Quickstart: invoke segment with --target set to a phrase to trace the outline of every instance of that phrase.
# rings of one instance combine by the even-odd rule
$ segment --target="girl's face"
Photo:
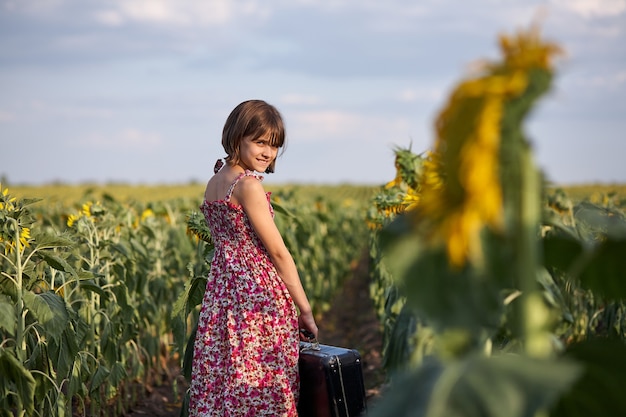
[[[270,145],[269,138],[265,137],[253,138],[247,137],[242,140],[240,147],[240,164],[244,169],[253,170],[261,173],[266,171],[269,165],[273,162],[277,155],[278,147]]]

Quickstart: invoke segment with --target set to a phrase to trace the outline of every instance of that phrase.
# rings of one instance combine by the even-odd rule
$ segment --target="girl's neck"
[[[243,173],[247,171],[253,171],[240,163],[238,164],[233,164],[227,163],[224,168],[224,169],[228,169],[231,173],[236,173],[237,175]]]

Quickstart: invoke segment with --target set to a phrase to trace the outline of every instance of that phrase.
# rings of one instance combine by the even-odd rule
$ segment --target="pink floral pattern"
[[[229,202],[232,191],[239,180],[245,176],[254,176],[261,181],[263,177],[247,170],[239,176],[231,186],[224,200],[203,203],[200,207],[208,223],[215,245],[215,251],[202,304],[194,350],[189,413],[191,417],[281,416],[295,417],[299,386],[298,363],[299,347],[297,313],[292,299],[242,208]],[[269,210],[274,214],[270,203],[270,193],[267,194]]]

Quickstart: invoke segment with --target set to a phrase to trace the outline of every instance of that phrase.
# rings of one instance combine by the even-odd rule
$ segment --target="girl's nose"
[[[263,148],[263,156],[272,158],[276,156],[277,152],[277,148],[270,146]]]

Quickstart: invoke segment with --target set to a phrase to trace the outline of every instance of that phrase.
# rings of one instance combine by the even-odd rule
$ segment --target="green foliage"
[[[569,346],[565,352],[564,357],[583,365],[584,373],[575,383],[571,389],[559,400],[551,414],[552,417],[579,417],[595,415],[613,416],[622,415],[626,407],[626,403],[622,391],[626,373],[626,362],[622,359],[626,357],[626,346],[623,339],[598,339],[594,338]]]
[[[398,387],[410,387],[410,389],[393,389],[385,399],[385,407],[378,407],[371,415],[378,417],[411,417],[424,416],[433,417],[534,417],[536,411],[553,403],[580,374],[580,369],[575,363],[563,360],[555,361],[543,360],[524,357],[505,356],[489,358],[479,355],[470,355],[464,359],[445,365],[435,359],[428,360],[415,372],[399,375],[396,382]]]
[[[372,200],[372,204],[368,211],[367,221],[370,228],[369,249],[371,283],[370,288],[370,296],[374,302],[377,314],[382,324],[383,332],[383,365],[388,371],[402,366],[413,359],[419,360],[417,353],[430,352],[430,338],[427,329],[425,337],[421,337],[423,333],[418,330],[423,323],[406,304],[406,291],[401,291],[391,273],[391,269],[405,267],[410,260],[401,255],[392,260],[381,249],[385,237],[396,232],[400,234],[404,233],[403,227],[392,223],[406,208],[405,196],[410,192],[417,193],[420,189],[419,178],[423,170],[425,158],[411,152],[410,148],[395,148],[396,179],[380,188]],[[401,216],[398,221],[403,222]]]
[[[495,238],[485,246],[494,260],[487,269],[496,275],[479,276],[469,267],[457,271],[449,268],[442,253],[434,252],[416,236],[407,216],[397,216],[384,230],[373,232],[375,244],[382,244],[386,249],[374,263],[373,270],[383,274],[372,285],[387,283],[385,290],[373,294],[377,304],[383,306],[381,317],[385,331],[384,363],[394,376],[393,387],[372,415],[379,416],[524,415],[557,403],[549,415],[616,415],[626,409],[626,403],[614,388],[626,383],[626,370],[619,364],[626,348],[626,307],[623,289],[624,230],[626,219],[621,208],[614,205],[603,207],[585,200],[575,203],[560,191],[546,195],[537,243],[542,249],[545,268],[536,274],[536,280],[552,318],[552,342],[557,356],[569,360],[567,374],[544,373],[556,362],[549,360],[538,366],[526,362],[519,368],[529,372],[514,377],[518,385],[507,382],[501,370],[490,370],[488,379],[480,380],[481,371],[472,368],[472,377],[466,374],[469,368],[459,368],[469,355],[482,351],[494,356],[480,361],[496,359],[505,352],[521,352],[523,343],[515,326],[515,307],[520,295],[508,277],[507,268],[510,258],[500,239]],[[444,373],[463,370],[446,398],[434,391],[445,382]],[[526,410],[510,408],[511,395],[522,396],[514,403],[522,405],[538,401],[536,406]],[[549,384],[545,399],[539,402],[539,393],[529,390]],[[567,376],[557,381],[546,378],[554,375]],[[505,390],[511,390],[496,396],[495,387]],[[415,368],[414,372],[402,372],[408,366]],[[393,276],[407,277],[402,282]]]
[[[365,216],[368,200],[358,201],[348,198],[336,201],[330,198],[317,197],[311,201],[298,196],[292,192],[285,191],[275,193],[277,211],[275,220],[283,238],[295,261],[304,288],[310,300],[314,313],[319,315],[328,309],[333,298],[366,248],[368,232],[365,222]]]
[[[502,307],[500,291],[505,288],[498,288],[497,279],[481,274],[468,267],[458,270],[450,266],[444,251],[431,249],[412,232],[410,226],[406,224],[406,217],[400,216],[384,230],[380,237],[385,253],[385,260],[391,267],[392,276],[407,277],[399,283],[410,307],[421,317],[427,317],[430,324],[438,329],[463,328],[472,333],[479,333],[484,329],[495,329],[499,326]]]
[[[623,255],[626,251],[626,217],[622,211],[617,208],[603,207],[584,201],[574,206],[571,214],[565,221],[553,217],[547,222],[544,241],[544,254],[546,265],[552,268],[565,272],[573,279],[578,279],[583,287],[589,289],[608,300],[626,299],[626,282],[622,279],[626,264],[626,259]]]
[[[7,204],[3,204],[2,233],[4,251],[0,284],[0,309],[9,313],[0,323],[1,347],[5,365],[14,371],[2,373],[1,385],[12,393],[1,397],[2,406],[7,409],[24,410],[30,415],[42,416],[71,414],[74,404],[89,405],[93,415],[114,397],[118,403],[126,400],[125,392],[133,381],[149,377],[148,369],[157,369],[152,375],[159,375],[161,349],[168,339],[171,306],[174,300],[171,289],[184,278],[177,275],[191,259],[183,252],[193,244],[185,234],[184,223],[177,221],[168,205],[131,207],[123,205],[107,196],[105,204],[86,201],[78,212],[70,207],[48,212],[49,207],[26,209],[25,201],[7,198]]]

